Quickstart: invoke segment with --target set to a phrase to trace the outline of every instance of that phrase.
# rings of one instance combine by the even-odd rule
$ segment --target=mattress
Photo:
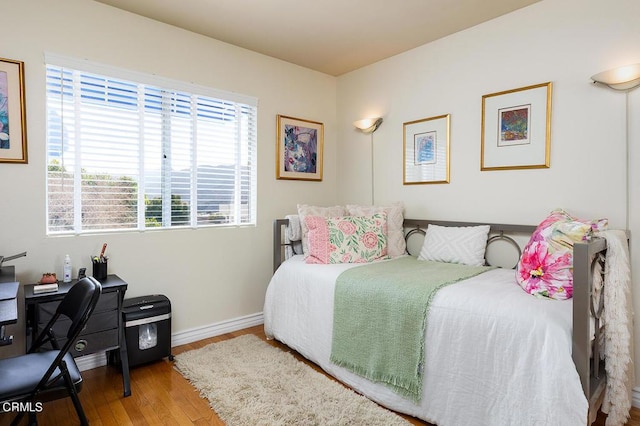
[[[538,299],[526,293],[516,284],[513,270],[495,269],[439,290],[431,303],[426,331],[422,401],[415,403],[402,397],[380,383],[374,383],[330,362],[335,281],[339,274],[349,268],[366,266],[350,264],[308,265],[300,254],[284,262],[275,273],[267,289],[264,310],[266,337],[277,339],[318,365],[329,374],[381,405],[441,426],[480,425],[585,425],[588,407],[571,355],[572,301]]]

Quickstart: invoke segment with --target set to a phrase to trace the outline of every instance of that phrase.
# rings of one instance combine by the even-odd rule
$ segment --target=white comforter
[[[571,355],[572,301],[541,300],[527,294],[515,283],[514,270],[497,269],[441,289],[432,301],[426,333],[423,397],[419,406],[403,398],[381,384],[374,383],[330,362],[335,280],[341,272],[356,265],[348,264],[326,265],[307,265],[301,256],[296,256],[283,263],[274,275],[267,290],[264,311],[266,335],[284,343],[321,367],[328,373],[382,405],[441,426],[482,425],[563,425],[586,425],[588,406]]]

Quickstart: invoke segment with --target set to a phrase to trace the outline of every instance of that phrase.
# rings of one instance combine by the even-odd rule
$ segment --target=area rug
[[[209,401],[212,408],[228,426],[283,425],[409,425],[407,421],[316,371],[290,354],[268,344],[254,335],[248,334],[176,355],[174,367]]]

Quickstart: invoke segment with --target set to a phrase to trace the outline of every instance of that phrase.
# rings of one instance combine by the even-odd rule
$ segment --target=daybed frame
[[[594,273],[603,273],[606,248],[606,240],[594,237],[591,241],[574,244],[573,312],[572,357],[579,375],[584,393],[588,401],[589,407],[587,426],[594,421],[604,398],[606,379],[604,360],[600,360],[599,343],[603,337],[600,321],[604,309],[602,296],[594,303],[593,292]],[[487,224],[491,226],[488,244],[496,240],[505,240],[514,245],[520,254],[520,247],[510,235],[531,235],[537,227],[529,225],[497,224]],[[440,221],[413,219],[404,219],[405,239],[416,233],[424,233],[429,224],[444,226],[467,226],[488,225],[484,223]],[[273,264],[274,272],[284,260],[284,248],[288,245],[284,239],[284,229],[288,224],[288,219],[276,219],[273,223],[274,238],[273,243]],[[595,334],[593,339],[591,324],[593,321]],[[596,267],[599,262],[600,268]]]

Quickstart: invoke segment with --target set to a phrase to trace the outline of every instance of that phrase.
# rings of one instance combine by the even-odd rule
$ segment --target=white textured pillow
[[[404,217],[403,213],[404,207],[402,202],[396,202],[388,206],[373,206],[351,205],[346,205],[347,214],[351,216],[371,216],[377,213],[386,213],[387,217],[387,252],[388,256],[393,257],[404,255],[406,251],[406,242],[404,236],[404,231],[403,227]]]
[[[342,206],[322,207],[303,204],[298,204],[297,208],[301,226],[302,234],[302,247],[305,258],[309,254],[308,239],[309,229],[304,218],[307,216],[318,216],[326,218],[346,216],[346,209]]]
[[[466,227],[451,227],[434,225],[430,224],[427,229],[423,245],[420,252],[418,259],[443,262],[464,264],[472,266],[480,266],[484,265],[485,261],[484,257],[488,235],[490,229],[490,225],[485,225]]]

